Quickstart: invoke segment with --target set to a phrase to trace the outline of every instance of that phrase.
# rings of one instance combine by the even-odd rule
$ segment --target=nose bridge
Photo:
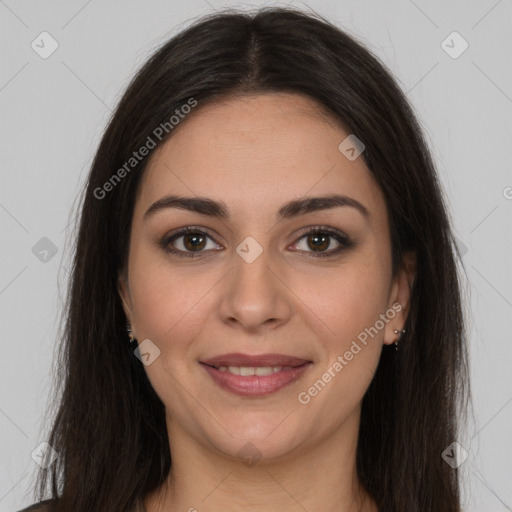
[[[277,276],[277,271],[271,267],[276,266],[277,262],[271,255],[271,251],[261,237],[261,245],[254,237],[247,237],[236,247],[236,251],[233,255],[233,271],[229,273],[228,282],[220,311],[224,321],[236,321],[249,329],[256,329],[271,319],[278,323],[285,320],[290,313],[290,306],[286,293],[286,288]]]
[[[244,239],[236,248],[236,255],[233,255],[234,272],[232,277],[233,279],[234,292],[238,294],[240,299],[243,295],[247,295],[246,300],[252,298],[259,300],[258,295],[263,292],[267,299],[271,298],[275,284],[272,279],[273,275],[269,268],[272,264],[272,259],[270,251],[262,236],[259,243],[254,237],[250,236]]]

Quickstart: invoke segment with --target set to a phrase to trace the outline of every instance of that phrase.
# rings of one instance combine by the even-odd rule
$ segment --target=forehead
[[[385,216],[385,202],[380,190],[361,157],[351,161],[339,150],[339,146],[350,134],[339,121],[325,114],[317,103],[302,95],[286,93],[269,93],[245,97],[227,99],[203,106],[199,104],[166,142],[155,150],[148,164],[139,188],[135,215],[141,216],[153,202],[168,194],[197,195],[223,200],[234,214],[255,216],[257,212],[275,212],[285,201],[302,196],[338,193],[350,196],[364,204],[377,217]]]

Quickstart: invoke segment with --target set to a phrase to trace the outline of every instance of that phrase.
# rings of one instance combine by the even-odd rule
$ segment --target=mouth
[[[276,392],[300,378],[309,367],[313,364],[310,360],[279,354],[249,355],[237,353],[238,354],[227,354],[199,362],[216,384],[223,389],[235,394],[245,396],[261,396]]]

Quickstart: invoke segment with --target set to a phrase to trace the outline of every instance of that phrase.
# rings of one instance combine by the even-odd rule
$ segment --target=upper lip
[[[280,366],[297,367],[305,364],[311,362],[311,361],[288,355],[268,353],[270,354],[251,355],[240,353],[231,353],[217,356],[200,362],[215,367],[227,366],[246,367],[262,367],[267,366],[271,367]]]

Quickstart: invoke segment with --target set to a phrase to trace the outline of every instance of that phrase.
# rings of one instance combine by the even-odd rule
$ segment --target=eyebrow
[[[331,209],[337,207],[350,207],[354,208],[362,214],[367,219],[371,216],[367,208],[361,203],[355,199],[344,195],[331,194],[326,196],[308,197],[293,200],[286,203],[278,210],[276,217],[277,221],[288,219],[313,212]],[[143,218],[145,220],[152,216],[156,213],[169,208],[182,209],[217,218],[226,220],[230,218],[229,210],[224,202],[204,197],[189,197],[173,195],[168,195],[158,200],[151,205],[145,213]]]

